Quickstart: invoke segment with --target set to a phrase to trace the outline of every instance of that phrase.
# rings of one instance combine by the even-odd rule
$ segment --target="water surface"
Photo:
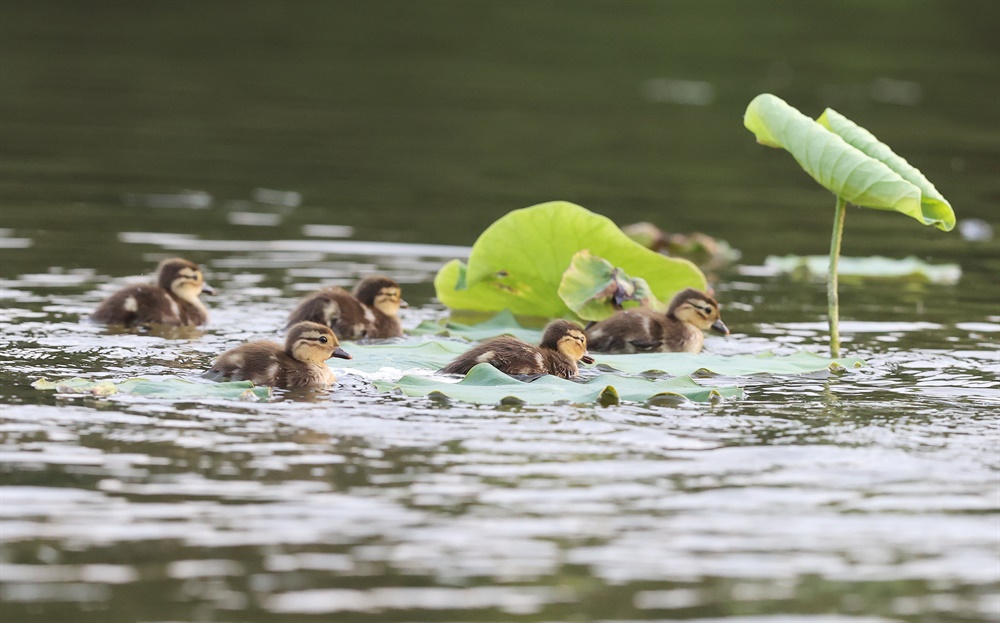
[[[391,274],[404,285],[406,327],[448,315],[433,297],[432,276],[447,259],[464,256],[480,231],[509,210],[553,199],[569,199],[624,224],[647,219],[678,231],[707,230],[744,252],[741,262],[711,275],[733,336],[706,342],[716,354],[825,352],[825,287],[761,270],[767,254],[820,254],[827,248],[833,202],[782,152],[758,147],[740,122],[744,107],[758,92],[773,91],[813,116],[829,105],[871,130],[928,175],[965,220],[1000,232],[1000,58],[995,45],[996,3],[955,3],[692,3],[374,3],[174,2],[168,4],[4,2],[0,12],[0,480],[0,607],[6,621],[700,621],[865,623],[1000,620],[1000,246],[996,238],[937,232],[897,214],[850,209],[844,254],[909,256],[960,265],[957,285],[845,280],[841,287],[843,345],[869,365],[843,374],[706,379],[744,387],[744,398],[713,403],[477,407],[380,394],[364,379],[344,372],[334,393],[284,394],[267,403],[61,396],[29,387],[35,378],[197,377],[221,351],[248,339],[275,338],[298,297],[321,284],[349,285],[372,271]],[[209,301],[213,322],[199,330],[127,332],[89,324],[85,316],[113,289],[145,279],[160,258],[176,255],[199,261],[221,294]]]

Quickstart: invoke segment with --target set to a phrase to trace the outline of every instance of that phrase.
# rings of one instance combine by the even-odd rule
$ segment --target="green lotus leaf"
[[[727,376],[743,376],[757,374],[805,374],[828,370],[834,364],[847,368],[856,368],[865,363],[859,358],[832,359],[803,351],[788,355],[777,356],[769,353],[761,355],[723,355],[679,353],[646,353],[622,355],[611,355],[592,353],[598,370],[635,374],[646,372],[663,372],[671,375],[682,376],[704,371]],[[425,341],[409,340],[404,342],[376,344],[353,344],[351,350],[352,360],[336,360],[335,367],[367,373],[374,373],[387,367],[405,372],[413,370],[438,370],[470,348],[471,344],[449,340]]]
[[[381,391],[398,391],[408,396],[442,395],[455,400],[477,404],[521,403],[526,404],[551,404],[556,402],[608,404],[622,400],[643,402],[662,395],[679,395],[694,401],[707,401],[714,398],[739,396],[743,391],[737,387],[705,387],[686,377],[659,380],[604,374],[579,383],[547,375],[530,382],[524,382],[513,378],[484,363],[476,366],[459,382],[451,382],[445,378],[408,375],[396,381],[375,381],[375,386]]]
[[[540,343],[544,327],[540,325],[536,328],[524,327],[511,312],[505,309],[486,321],[474,324],[464,324],[451,319],[444,322],[423,321],[417,327],[407,330],[407,334],[416,336],[427,335],[462,338],[472,341],[477,341],[504,334],[511,335],[527,342],[535,344]]]
[[[870,257],[840,257],[838,264],[838,274],[847,277],[882,279],[920,280],[940,284],[955,284],[960,280],[962,272],[959,264],[943,264],[933,265],[913,256],[902,259],[874,256]],[[803,275],[810,278],[825,278],[829,264],[829,256],[789,256],[767,256],[764,266],[780,272],[795,275]]]
[[[656,303],[645,280],[641,278],[631,278],[621,269],[583,249],[574,255],[559,285],[558,294],[570,310],[584,320],[603,320],[623,308],[641,305],[651,306]]]
[[[32,387],[42,390],[54,390],[58,393],[67,394],[79,394],[103,396],[121,393],[171,400],[185,400],[199,398],[213,398],[231,400],[266,400],[271,397],[271,389],[267,387],[258,387],[249,381],[236,381],[220,383],[199,383],[177,378],[168,378],[156,381],[143,378],[133,378],[118,382],[104,381],[94,381],[83,378],[73,378],[54,381],[40,379],[32,383]]]
[[[437,299],[452,309],[498,311],[506,308],[517,314],[547,317],[566,317],[573,313],[558,295],[558,288],[574,254],[585,249],[607,260],[627,273],[644,278],[657,300],[667,300],[677,291],[689,287],[705,289],[705,277],[695,265],[686,260],[666,257],[643,247],[629,238],[609,219],[568,202],[556,201],[510,212],[487,228],[473,245],[467,266],[456,260],[443,266],[434,280]]]
[[[905,178],[898,169],[906,169],[907,176],[914,178],[920,173],[865,131],[831,110],[825,113],[820,122],[814,121],[773,94],[760,94],[749,104],[744,117],[744,125],[754,133],[759,144],[786,149],[807,173],[823,186],[847,202],[864,207],[901,212],[927,225],[947,231],[954,227],[955,218],[951,208],[929,182],[918,184]],[[926,199],[923,193],[931,191]]]
[[[832,359],[801,350],[790,355],[777,356],[772,353],[726,356],[701,353],[645,353],[625,355],[605,355],[595,354],[595,365],[601,370],[614,370],[634,374],[653,372],[661,372],[672,375],[691,375],[702,371],[724,376],[743,376],[759,374],[806,374],[829,370],[856,368],[866,365],[862,359],[855,357]]]
[[[890,147],[881,142],[871,133],[834,110],[827,108],[817,121],[842,138],[849,144],[871,157],[885,164],[907,181],[921,190],[921,217],[911,215],[928,225],[932,224],[947,232],[954,227],[956,220],[952,207],[931,182],[916,168],[911,165],[903,158],[892,151]]]

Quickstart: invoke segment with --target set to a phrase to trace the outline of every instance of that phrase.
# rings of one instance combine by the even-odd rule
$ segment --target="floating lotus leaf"
[[[862,258],[850,257],[840,257],[838,264],[838,275],[849,277],[892,279],[916,279],[941,284],[953,284],[958,282],[961,277],[961,267],[956,264],[945,264],[933,265],[912,256],[904,259],[896,259],[876,256]],[[784,273],[820,278],[825,277],[829,264],[829,256],[769,256],[765,261],[765,266]]]
[[[646,353],[619,355],[591,353],[599,370],[616,370],[624,373],[663,372],[671,375],[682,376],[704,371],[727,376],[740,376],[758,374],[805,374],[827,370],[833,367],[854,368],[864,364],[861,358],[832,359],[803,351],[788,355],[776,355],[769,353],[757,355],[723,355],[679,353]],[[352,344],[352,359],[348,362],[339,359],[336,366],[372,374],[386,367],[402,371],[419,370],[438,370],[470,348],[469,344],[453,341],[408,341],[388,344]]]
[[[845,201],[858,206],[900,212],[928,225],[947,231],[955,226],[955,216],[951,207],[923,175],[868,132],[828,108],[818,123],[772,94],[762,94],[753,99],[745,112],[744,123],[762,145],[785,148],[807,173],[823,186]]]
[[[828,370],[862,367],[865,363],[862,359],[855,357],[832,359],[801,350],[790,355],[777,355],[770,353],[726,356],[701,353],[645,353],[625,355],[594,355],[596,366],[600,369],[612,369],[627,373],[662,372],[672,375],[689,375],[698,372],[707,372],[724,376],[742,376],[758,374],[805,374]]]
[[[647,282],[641,278],[631,278],[621,269],[584,249],[574,255],[559,285],[558,294],[564,302],[576,315],[585,320],[603,320],[621,309],[640,305],[655,306],[656,302],[649,289]]]
[[[53,390],[62,394],[80,394],[102,396],[117,394],[127,394],[171,400],[184,400],[200,398],[211,398],[231,400],[267,400],[271,395],[271,389],[267,387],[258,387],[249,381],[238,381],[219,383],[199,383],[177,378],[168,378],[156,381],[143,378],[132,378],[121,382],[101,381],[94,381],[82,378],[73,378],[54,381],[40,379],[32,383],[32,387],[42,390]]]
[[[706,287],[705,277],[695,265],[686,260],[670,258],[654,252],[631,240],[609,219],[568,202],[556,201],[510,212],[487,228],[473,245],[467,265],[455,259],[442,267],[435,278],[435,291],[442,303],[453,309],[492,311],[508,309],[517,314],[547,317],[566,317],[573,313],[556,293],[574,254],[582,250],[588,250],[631,275],[644,278],[656,299],[667,300],[676,292],[688,287],[702,289]]]
[[[459,337],[472,341],[477,341],[503,334],[512,335],[524,341],[535,344],[540,343],[544,327],[530,328],[523,326],[509,310],[503,310],[484,322],[473,324],[465,324],[450,320],[443,323],[425,321],[413,329],[406,331],[411,335],[429,335]]]
[[[520,403],[525,404],[550,404],[563,401],[571,403],[616,403],[622,400],[643,402],[663,395],[679,395],[694,401],[706,401],[719,397],[739,396],[743,391],[737,387],[705,388],[688,377],[660,380],[604,374],[579,382],[570,381],[547,375],[530,382],[524,382],[513,378],[484,363],[476,365],[460,382],[450,382],[445,378],[408,375],[396,381],[375,381],[375,386],[381,391],[399,391],[408,396],[442,395],[455,400],[477,404]]]

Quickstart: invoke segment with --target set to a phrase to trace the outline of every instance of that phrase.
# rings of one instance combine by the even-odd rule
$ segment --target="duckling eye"
[[[325,344],[328,343],[328,339],[326,336],[322,336],[318,338],[318,340],[321,344]]]

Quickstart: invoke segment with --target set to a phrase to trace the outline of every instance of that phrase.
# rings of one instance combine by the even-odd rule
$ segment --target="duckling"
[[[690,287],[674,296],[665,314],[646,308],[635,308],[618,312],[614,315],[587,328],[586,332],[591,348],[598,352],[614,353],[665,352],[681,352],[698,353],[702,350],[704,339],[702,331],[710,329],[726,336],[730,331],[720,318],[720,306],[711,296]]]
[[[204,282],[203,274],[198,265],[182,258],[169,258],[160,262],[157,269],[156,284],[128,286],[112,295],[101,303],[91,317],[94,321],[106,324],[120,324],[130,326],[150,324],[159,324],[181,326],[198,326],[208,322],[208,311],[199,298],[200,293],[214,294],[215,290]]]
[[[249,380],[256,384],[285,388],[324,388],[336,382],[336,377],[325,362],[331,357],[347,359],[353,358],[340,347],[337,337],[328,326],[307,321],[297,323],[287,332],[285,346],[267,340],[251,342],[232,349],[218,356],[205,376],[214,380]]]
[[[398,317],[399,308],[408,306],[401,298],[401,288],[397,282],[385,276],[370,276],[358,283],[351,293],[339,287],[326,287],[305,297],[290,315],[287,326],[306,320],[329,325],[341,340],[355,340],[366,338],[382,338],[401,337],[403,333]]]
[[[450,374],[467,374],[475,365],[485,362],[510,375],[551,374],[566,379],[577,378],[579,373],[577,362],[590,363],[594,361],[587,353],[587,342],[584,330],[574,323],[564,320],[557,320],[546,326],[540,346],[536,347],[511,336],[496,337],[479,344],[438,371]]]

